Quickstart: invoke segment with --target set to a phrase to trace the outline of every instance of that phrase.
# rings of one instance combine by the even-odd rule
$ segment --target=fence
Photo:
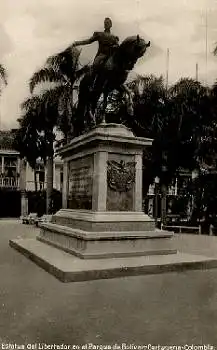
[[[162,223],[161,228],[163,230],[173,231],[175,233],[196,233],[201,234],[201,225],[193,227],[194,226],[183,226],[163,225]]]
[[[179,226],[165,225],[161,224],[161,230],[165,230],[172,231],[175,233],[196,233],[201,235],[202,233],[202,229],[201,225],[197,226]],[[217,235],[217,228],[216,228],[212,225],[210,225],[209,228],[208,235],[213,236],[213,235]]]

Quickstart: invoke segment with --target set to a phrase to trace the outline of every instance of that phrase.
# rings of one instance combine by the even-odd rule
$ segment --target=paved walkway
[[[190,271],[183,273],[171,273],[159,275],[147,276],[64,284],[60,282],[20,254],[8,246],[8,240],[19,236],[32,237],[37,233],[37,229],[23,225],[14,221],[0,220],[0,342],[21,344],[34,343],[61,344],[84,344],[89,343],[110,345],[115,343],[142,344],[178,345],[183,344],[210,344],[217,345],[217,269],[205,271]],[[182,251],[217,256],[217,237],[195,236],[176,236],[176,241]]]

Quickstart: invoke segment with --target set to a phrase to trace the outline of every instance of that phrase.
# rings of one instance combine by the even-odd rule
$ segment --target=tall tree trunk
[[[48,215],[52,214],[52,201],[53,183],[53,179],[54,175],[53,174],[54,154],[54,148],[53,146],[55,138],[54,136],[53,129],[51,130],[47,130],[46,134],[47,140],[47,168],[46,187],[46,214]]]
[[[28,198],[26,190],[26,161],[23,159],[21,159],[20,162],[20,181],[19,183],[21,195],[21,217],[25,217],[28,216]]]
[[[34,170],[34,181],[35,189],[36,193],[38,189],[37,182],[37,178],[36,174],[37,176],[36,171],[36,167]]]
[[[163,225],[166,225],[167,223],[167,186],[163,184],[162,183],[161,190],[161,220]]]
[[[52,214],[52,201],[53,183],[53,166],[54,162],[53,158],[53,154],[49,156],[48,155],[47,162],[47,176],[46,183],[47,181],[46,196],[46,214]]]

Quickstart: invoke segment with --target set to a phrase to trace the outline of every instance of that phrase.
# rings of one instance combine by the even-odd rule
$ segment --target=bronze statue
[[[139,35],[126,38],[119,46],[119,38],[110,33],[112,23],[111,19],[106,18],[104,22],[105,29],[104,32],[95,32],[92,37],[86,40],[73,42],[72,48],[76,46],[89,44],[95,41],[99,42],[99,48],[90,71],[84,76],[80,83],[79,90],[77,114],[79,123],[90,120],[95,124],[98,122],[97,107],[101,95],[103,95],[103,105],[102,112],[103,122],[105,122],[105,113],[108,95],[114,90],[118,90],[125,93],[128,98],[128,109],[132,115],[132,97],[129,88],[124,84],[129,73],[133,68],[138,59],[143,56],[150,44],[150,42],[146,43],[144,39],[140,38]]]
[[[113,54],[115,49],[118,47],[119,43],[119,38],[111,33],[112,21],[111,19],[107,17],[104,21],[104,31],[102,32],[94,32],[92,36],[88,39],[80,41],[75,41],[72,46],[73,47],[79,46],[82,45],[87,45],[97,41],[99,46],[98,51],[93,62],[93,68],[97,67],[105,62],[105,60]]]

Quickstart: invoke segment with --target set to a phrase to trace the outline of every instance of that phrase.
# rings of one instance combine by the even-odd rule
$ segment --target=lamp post
[[[192,180],[192,184],[199,175],[199,173],[197,169],[194,169],[192,172],[191,176]],[[194,208],[194,201],[195,203],[194,193],[192,193],[191,204],[191,216],[192,216]]]
[[[160,180],[159,177],[156,176],[154,180],[155,186],[155,200],[154,211],[155,225],[157,228],[158,220],[158,198],[159,188],[159,184]]]
[[[165,182],[165,177],[168,169],[167,166],[167,155],[165,151],[163,151],[162,154],[162,181],[163,179],[161,186],[161,223],[163,226],[167,224],[167,185],[163,182]]]

